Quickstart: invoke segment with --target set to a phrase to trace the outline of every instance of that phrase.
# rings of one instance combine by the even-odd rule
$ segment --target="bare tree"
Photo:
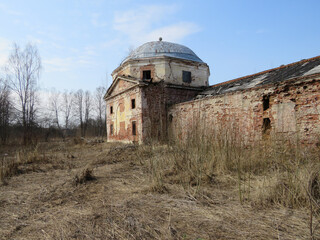
[[[73,97],[73,93],[70,91],[65,90],[62,96],[63,100],[62,107],[61,109],[64,117],[65,129],[66,130],[70,129],[69,128],[72,115],[73,105],[74,100]]]
[[[50,111],[53,115],[53,122],[59,130],[60,129],[61,129],[60,125],[60,121],[61,103],[61,96],[60,92],[57,91],[53,89],[51,92],[49,100],[49,109]]]
[[[97,88],[96,87],[95,96],[94,94],[95,99],[95,103],[96,107],[95,107],[97,114],[98,131],[98,135],[101,137],[103,136],[105,131],[106,111],[106,107],[105,102],[103,98],[106,92],[106,88],[101,86]]]
[[[84,129],[83,112],[84,112],[83,105],[84,93],[82,89],[79,89],[74,95],[74,99],[76,111],[76,115],[78,118],[80,126],[81,134],[81,135],[83,138],[85,134]]]
[[[76,115],[79,121],[81,133],[81,136],[84,137],[86,136],[87,128],[88,128],[89,120],[91,112],[91,95],[89,91],[83,92],[83,90],[81,89],[74,94],[74,100],[76,111]]]
[[[9,128],[11,112],[12,107],[10,100],[10,94],[8,86],[6,81],[0,78],[0,138],[2,143],[4,143],[7,141],[9,134]]]
[[[87,91],[85,92],[84,105],[85,113],[84,118],[85,116],[84,130],[84,134],[83,134],[85,137],[88,126],[90,116],[91,108],[91,95],[89,91]]]
[[[36,98],[37,100],[37,82],[39,78],[41,69],[41,59],[36,46],[29,43],[23,50],[16,44],[14,44],[13,49],[9,57],[6,67],[7,78],[8,78],[10,87],[18,100],[18,103],[15,107],[19,114],[19,119],[23,127],[23,140],[24,144],[30,143],[32,135],[32,128],[34,127],[35,123],[37,107]]]

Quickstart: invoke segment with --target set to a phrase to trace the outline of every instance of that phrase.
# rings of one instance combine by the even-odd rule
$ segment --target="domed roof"
[[[179,44],[163,41],[160,37],[159,41],[157,41],[147,42],[131,52],[127,58],[123,61],[123,63],[129,60],[134,59],[139,59],[157,57],[164,56],[177,58],[187,60],[198,62],[202,63],[203,62],[192,50],[185,46]]]

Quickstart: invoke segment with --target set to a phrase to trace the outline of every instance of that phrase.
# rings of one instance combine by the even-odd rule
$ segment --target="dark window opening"
[[[132,109],[135,109],[135,99],[131,99],[131,105]]]
[[[151,70],[147,70],[143,71],[143,80],[150,80],[151,78]]]
[[[113,106],[110,106],[110,114],[113,114]]]
[[[183,82],[187,83],[191,83],[192,79],[191,78],[191,72],[189,71],[182,71],[182,76]]]
[[[172,122],[173,118],[173,115],[171,114],[169,114],[169,122]]]
[[[134,120],[132,123],[132,135],[135,136],[136,134],[136,123]]]
[[[112,123],[110,126],[110,135],[113,135],[114,133],[114,128]]]
[[[270,105],[270,96],[263,96],[263,109],[264,111],[268,109],[269,109]]]
[[[263,134],[269,134],[271,129],[271,122],[269,118],[264,118],[263,120],[263,124],[262,128],[263,130]]]

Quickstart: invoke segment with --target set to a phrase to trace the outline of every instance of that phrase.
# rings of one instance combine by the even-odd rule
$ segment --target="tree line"
[[[42,138],[47,141],[52,137],[60,137],[64,138],[72,136],[97,136],[102,137],[106,135],[106,113],[105,102],[103,98],[106,91],[106,87],[100,86],[93,92],[81,90],[73,91],[68,90],[62,91],[53,90],[49,91],[40,91],[39,85],[39,81],[42,68],[41,58],[36,46],[29,43],[23,48],[16,44],[13,45],[13,48],[4,67],[2,77],[0,74],[0,143],[7,143],[11,140],[20,140],[25,144],[29,144]],[[43,104],[45,97],[48,104]]]

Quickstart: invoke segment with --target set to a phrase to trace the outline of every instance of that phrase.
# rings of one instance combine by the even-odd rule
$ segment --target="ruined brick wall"
[[[166,125],[166,115],[165,98],[164,93],[163,82],[160,82],[151,84],[143,89],[142,100],[142,105],[143,127],[143,137],[144,141],[155,140],[155,139],[159,140],[163,139],[166,128],[165,123]]]
[[[166,85],[164,81],[156,83],[152,83],[147,86],[143,88],[142,95],[142,105],[143,127],[143,138],[145,141],[152,140],[158,140],[162,141],[167,139],[168,132],[167,123],[167,116],[168,107],[173,104],[182,102],[187,101],[195,97],[199,92],[199,90],[185,89],[170,87]]]
[[[169,135],[174,139],[184,140],[190,136],[190,131],[196,129],[200,126],[203,134],[209,134],[216,130],[232,129],[234,131],[238,131],[244,141],[247,143],[259,141],[265,138],[273,137],[288,138],[292,141],[307,144],[313,144],[318,143],[320,134],[319,114],[320,110],[320,78],[307,77],[284,82],[280,84],[245,90],[232,92],[222,95],[213,96],[179,104],[173,106],[168,110]]]
[[[141,92],[141,88],[138,86],[130,90],[124,92],[118,95],[108,98],[106,102],[107,114],[106,124],[107,124],[107,134],[108,141],[117,141],[130,142],[134,141],[141,142],[142,138],[142,111]],[[136,135],[133,135],[133,122],[135,122],[136,130]],[[135,107],[136,108],[132,109],[132,99],[135,99]],[[111,106],[112,108],[112,114],[111,111]],[[112,127],[113,129],[113,134],[112,131]]]

